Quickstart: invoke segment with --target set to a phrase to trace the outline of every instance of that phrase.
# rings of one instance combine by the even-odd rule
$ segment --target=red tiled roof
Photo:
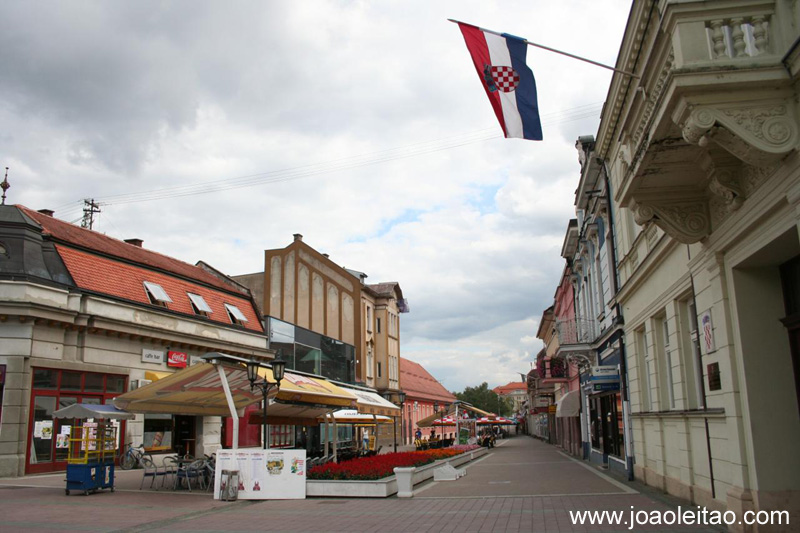
[[[79,247],[96,251],[103,254],[113,256],[145,266],[163,270],[216,287],[227,290],[231,290],[246,294],[241,287],[227,283],[203,269],[168,256],[98,233],[32,210],[20,205],[16,206],[41,225],[45,232],[57,240],[66,242]]]
[[[401,357],[400,360],[400,382],[402,385],[402,389],[408,397],[451,403],[455,401],[456,397],[448,391],[429,373],[419,364]]]
[[[147,281],[159,284],[163,288],[173,301],[167,304],[169,310],[195,316],[187,292],[202,296],[212,310],[209,319],[214,322],[231,324],[224,304],[228,303],[239,308],[247,319],[243,326],[249,330],[263,332],[260,321],[249,299],[218,291],[208,287],[155,271],[103,257],[61,245],[55,246],[78,287],[88,290],[146,304],[151,304],[142,282]]]
[[[509,394],[516,391],[527,391],[527,384],[523,382],[509,382],[511,383],[494,388],[492,391],[499,395],[504,395]]]

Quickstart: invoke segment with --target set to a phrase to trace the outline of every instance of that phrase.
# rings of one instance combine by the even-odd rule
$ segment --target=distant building
[[[403,391],[406,395],[404,410],[403,442],[407,444],[413,443],[414,436],[418,428],[417,422],[437,412],[446,411],[450,404],[456,401],[456,397],[438,382],[422,365],[404,358],[400,358],[400,372]],[[430,428],[425,428],[425,436],[429,434]]]
[[[528,398],[527,395],[527,384],[524,382],[511,382],[507,384],[493,388],[493,392],[502,398],[512,400],[513,404],[513,413],[516,414],[524,413],[525,409],[523,406],[525,405]]]
[[[284,248],[265,250],[265,271],[232,278],[251,289],[259,298],[266,322],[271,346],[287,364],[287,368],[311,373],[344,383],[365,385],[373,388],[384,397],[399,405],[401,387],[399,366],[400,348],[400,314],[408,310],[400,285],[395,282],[368,284],[364,273],[342,267],[304,242],[301,234],[295,234],[293,242]],[[401,427],[399,419],[395,430],[386,425],[379,427],[378,440],[383,446],[393,442],[395,431],[400,434]]]

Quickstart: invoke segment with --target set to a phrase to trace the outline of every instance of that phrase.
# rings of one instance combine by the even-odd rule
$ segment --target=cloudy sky
[[[614,65],[631,2],[622,0],[432,1],[315,1],[37,2],[6,0],[0,4],[0,166],[9,166],[9,202],[55,210],[57,218],[79,222],[85,197],[102,203],[94,228],[116,238],[142,238],[146,247],[192,263],[203,260],[232,275],[263,271],[263,250],[288,246],[294,232],[340,265],[368,273],[368,282],[398,281],[413,310],[401,318],[402,355],[423,365],[451,391],[487,381],[491,387],[521,378],[541,345],[535,336],[541,311],[550,305],[563,264],[559,254],[579,175],[575,139],[596,132],[611,72],[529,46],[527,62],[536,77],[545,141],[504,140],[458,29],[448,18],[458,19]]]

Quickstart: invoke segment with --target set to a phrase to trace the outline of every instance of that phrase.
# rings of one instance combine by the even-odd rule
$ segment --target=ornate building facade
[[[736,511],[781,509],[791,511],[793,522],[800,519],[800,456],[795,452],[800,438],[798,343],[800,332],[798,289],[800,285],[800,129],[798,94],[800,8],[796,3],[779,1],[735,1],[697,2],[648,0],[634,3],[616,66],[635,75],[614,74],[594,148],[595,156],[607,168],[617,230],[619,289],[613,298],[624,316],[624,334],[630,393],[636,478],[699,504]]]

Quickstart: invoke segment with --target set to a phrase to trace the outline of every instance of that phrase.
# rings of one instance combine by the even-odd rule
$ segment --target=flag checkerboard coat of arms
[[[497,90],[504,92],[510,92],[515,90],[518,86],[520,82],[520,76],[512,67],[506,66],[495,66],[485,65],[484,70],[485,78],[489,91],[493,92]]]
[[[537,99],[536,85],[533,73],[526,63],[527,43],[524,39],[507,34],[498,35],[468,24],[458,22],[459,26],[476,69],[483,83],[484,88],[506,137],[539,140],[543,139]]]

